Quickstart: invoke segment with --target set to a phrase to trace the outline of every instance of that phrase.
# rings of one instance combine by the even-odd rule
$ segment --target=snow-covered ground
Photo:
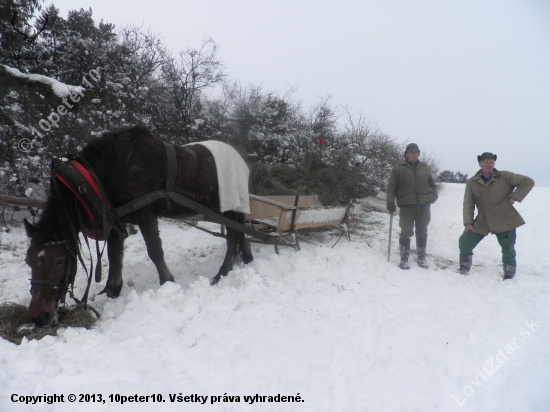
[[[19,346],[0,339],[0,411],[398,411],[514,411],[550,411],[550,284],[549,275],[550,188],[535,187],[522,204],[515,204],[528,224],[518,229],[518,272],[514,281],[501,281],[500,249],[494,236],[489,236],[475,249],[474,266],[469,277],[456,274],[464,185],[447,184],[432,210],[432,221],[429,228],[429,271],[414,266],[408,271],[399,270],[397,251],[398,225],[395,220],[391,263],[386,262],[389,215],[375,212],[361,216],[363,227],[352,234],[352,242],[342,239],[333,247],[337,236],[319,233],[307,237],[320,247],[303,242],[301,252],[283,248],[279,256],[268,246],[253,246],[255,260],[247,266],[239,265],[214,288],[208,284],[222,262],[225,249],[223,240],[173,222],[161,221],[161,234],[168,263],[177,281],[159,287],[157,274],[139,234],[126,240],[124,287],[117,300],[96,295],[104,285],[92,285],[92,301],[102,316],[95,329],[64,329],[58,336],[24,342]],[[1,238],[0,279],[0,302],[29,303],[29,270],[23,262],[27,244],[23,229],[15,229]],[[22,396],[64,395],[64,403],[24,405]],[[149,396],[148,402],[116,403],[116,396]],[[268,402],[268,397],[277,395],[299,397],[300,402]],[[78,403],[80,394],[102,396],[103,402]],[[77,277],[77,293],[81,296],[86,281],[81,271]],[[252,401],[244,396],[266,395],[265,402]],[[192,402],[194,394],[205,397],[205,403]],[[153,402],[152,394],[162,394],[163,403]],[[78,395],[75,403],[68,402],[69,393]],[[182,395],[181,402],[169,397]]]

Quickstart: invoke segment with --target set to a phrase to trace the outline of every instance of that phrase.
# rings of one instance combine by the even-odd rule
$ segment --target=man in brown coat
[[[459,261],[460,266],[459,273],[468,274],[472,264],[473,250],[482,239],[490,233],[495,234],[502,250],[502,260],[504,271],[504,279],[512,279],[516,272],[516,255],[514,247],[516,238],[516,228],[526,223],[512,205],[517,201],[521,202],[534,186],[534,181],[529,177],[505,171],[498,171],[495,167],[496,155],[485,151],[482,155],[478,156],[478,162],[481,169],[466,184],[463,207],[463,221],[465,229],[459,240],[459,248],[460,252]],[[477,206],[478,214],[474,220],[474,210]]]
[[[437,188],[428,165],[418,160],[420,153],[419,146],[412,142],[406,148],[404,155],[405,159],[401,161],[392,168],[386,191],[387,203],[387,210],[391,213],[396,211],[395,200],[400,208],[400,218],[399,223],[401,230],[399,241],[401,258],[399,266],[402,269],[409,269],[410,239],[415,233],[417,249],[417,265],[423,268],[428,268],[426,261],[427,228],[431,218],[430,205],[436,201],[438,197]]]

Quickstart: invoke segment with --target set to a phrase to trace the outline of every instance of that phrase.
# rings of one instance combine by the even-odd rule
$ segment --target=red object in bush
[[[316,143],[320,146],[324,146],[325,141],[322,135],[318,140],[318,143]]]

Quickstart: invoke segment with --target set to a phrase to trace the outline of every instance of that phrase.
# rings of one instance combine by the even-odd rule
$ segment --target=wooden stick
[[[256,195],[250,194],[249,196],[250,198],[259,202],[268,204],[274,206],[275,206],[283,210],[292,210],[296,209],[296,206],[294,206],[283,203],[269,199]]]
[[[387,259],[388,263],[390,261],[391,245],[392,228],[393,218],[393,212],[390,212],[390,224],[389,231],[388,246],[388,250]]]

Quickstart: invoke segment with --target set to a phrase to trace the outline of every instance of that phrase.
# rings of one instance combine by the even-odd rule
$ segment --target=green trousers
[[[400,234],[400,238],[409,238],[415,235],[417,239],[420,238],[427,238],[428,234],[428,225],[431,219],[430,209],[431,203],[419,204],[405,205],[400,207],[400,215],[399,225],[401,230]]]
[[[507,265],[516,266],[516,254],[514,246],[516,239],[516,229],[496,234],[497,239],[501,247],[502,253],[502,263]],[[462,234],[459,239],[459,245],[460,255],[473,255],[473,250],[485,236],[479,234],[472,231],[469,231]]]

